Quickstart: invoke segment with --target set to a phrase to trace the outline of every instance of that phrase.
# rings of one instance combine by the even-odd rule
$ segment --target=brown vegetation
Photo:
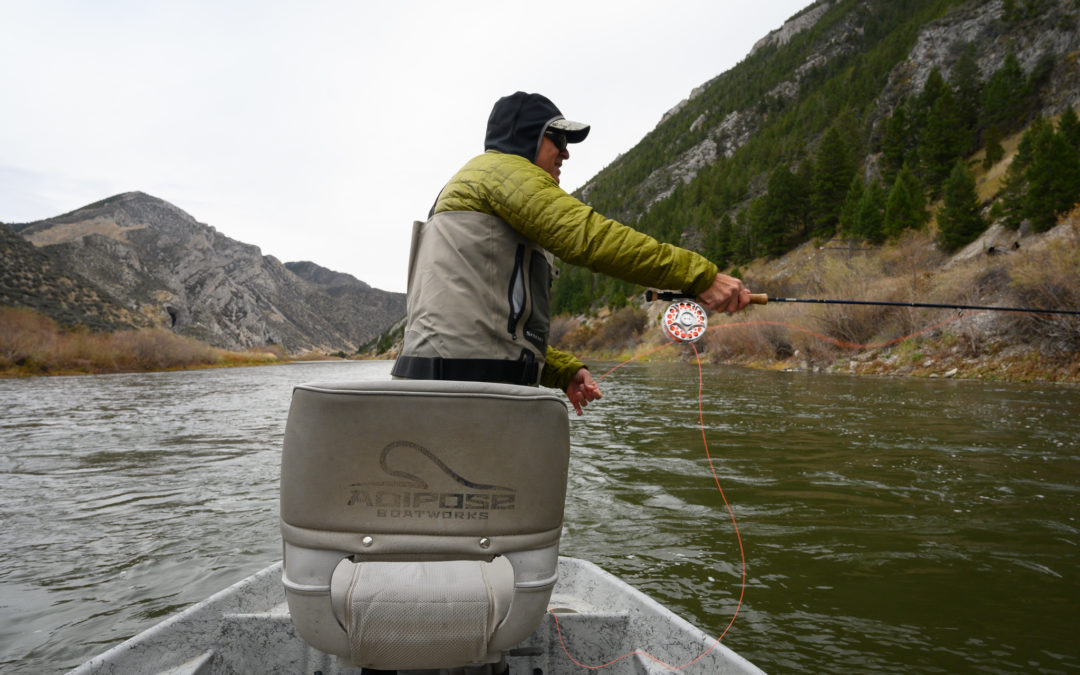
[[[698,346],[705,360],[780,369],[823,370],[865,374],[979,378],[1015,381],[1080,382],[1080,316],[944,309],[774,303],[730,316],[712,314],[708,332]],[[1021,242],[1019,248],[994,246],[983,240],[949,261],[934,245],[932,232],[911,233],[889,246],[854,249],[837,240],[820,245],[808,244],[782,258],[757,263],[742,274],[753,291],[766,291],[775,297],[801,297],[1080,310],[1080,208],[1047,234],[1024,237],[1006,231],[1000,236]],[[608,321],[561,318],[553,324],[553,344],[592,358],[612,358],[617,354],[647,353],[665,340],[655,320],[667,304],[648,306],[648,327],[624,332],[619,325],[630,310],[621,310]],[[692,358],[692,351],[676,348],[658,351],[649,358]]]
[[[111,333],[97,333],[82,329],[64,330],[53,320],[26,308],[0,307],[0,376],[130,372],[244,365],[264,365],[287,360],[281,348],[259,348],[244,352],[231,352],[159,329],[130,330]]]
[[[550,332],[551,343],[572,352],[585,352],[595,355],[602,354],[612,357],[635,347],[641,343],[641,336],[648,323],[648,317],[645,311],[638,307],[624,307],[612,313],[605,313],[595,321],[587,322],[579,318],[557,317],[553,320]]]

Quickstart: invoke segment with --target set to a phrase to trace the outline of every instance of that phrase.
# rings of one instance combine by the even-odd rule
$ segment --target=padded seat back
[[[504,651],[529,636],[542,619],[556,575],[569,454],[568,422],[565,404],[557,397],[532,387],[472,382],[396,380],[347,384],[312,384],[295,387],[285,434],[281,480],[281,528],[284,544],[284,581],[291,615],[301,635],[313,646],[365,667],[389,669],[446,668],[499,661]]]

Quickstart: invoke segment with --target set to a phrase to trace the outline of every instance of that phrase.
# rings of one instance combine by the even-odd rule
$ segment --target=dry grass
[[[269,364],[283,361],[283,351],[263,348],[246,352],[231,352],[160,329],[148,329],[110,333],[94,333],[83,329],[63,330],[55,321],[25,308],[0,307],[0,376],[132,372],[224,366]]]
[[[1076,208],[1063,223],[1023,256],[1011,256],[1005,265],[1010,281],[1009,291],[1018,306],[1044,308],[1080,308],[1080,208]],[[1041,346],[1044,353],[1055,357],[1067,357],[1080,353],[1080,317],[1064,318],[1051,315],[1025,314],[1010,314],[1009,319],[1014,331],[1024,339]]]
[[[985,157],[985,149],[978,152],[970,159],[969,168],[973,171],[977,185],[977,193],[980,200],[985,202],[997,195],[1001,188],[1004,177],[1016,153],[1025,132],[1019,132],[1001,141],[1001,145],[1004,151],[1003,158],[988,169],[983,169],[982,164]]]

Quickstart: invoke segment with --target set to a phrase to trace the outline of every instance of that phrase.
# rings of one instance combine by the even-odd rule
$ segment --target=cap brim
[[[578,143],[584,141],[590,130],[590,125],[565,119],[558,119],[551,122],[547,127],[556,129],[565,133],[568,143]]]

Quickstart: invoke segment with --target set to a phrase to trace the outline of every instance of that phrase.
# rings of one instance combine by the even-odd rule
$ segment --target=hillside
[[[699,87],[665,116],[655,129],[581,188],[577,195],[600,211],[666,241],[698,250],[727,269],[740,268],[756,259],[779,256],[805,243],[842,234],[878,243],[927,224],[955,166],[985,152],[1005,170],[1002,139],[1080,106],[1080,8],[1074,0],[819,0],[762,40],[741,63]],[[1076,184],[1071,185],[1073,201],[1048,199],[1026,185],[1035,176],[1013,175],[1009,195],[1001,189],[982,194],[983,228],[996,221],[1015,229],[1025,220],[1043,231],[1075,202]],[[616,306],[639,290],[565,265],[553,297],[556,311],[579,312],[604,304]],[[979,232],[965,232],[961,242],[941,238],[952,249],[970,242]],[[916,206],[886,210],[892,194]]]
[[[237,350],[277,344],[292,354],[309,350],[352,352],[381,333],[404,313],[404,294],[379,291],[352,277],[305,262],[284,264],[251,245],[232,240],[173,205],[144,193],[133,192],[118,195],[53,218],[12,227],[26,242],[18,242],[6,228],[4,264],[3,304],[31,307],[62,324],[95,328],[146,327],[162,328],[225,349]],[[64,300],[74,294],[83,301]]]

